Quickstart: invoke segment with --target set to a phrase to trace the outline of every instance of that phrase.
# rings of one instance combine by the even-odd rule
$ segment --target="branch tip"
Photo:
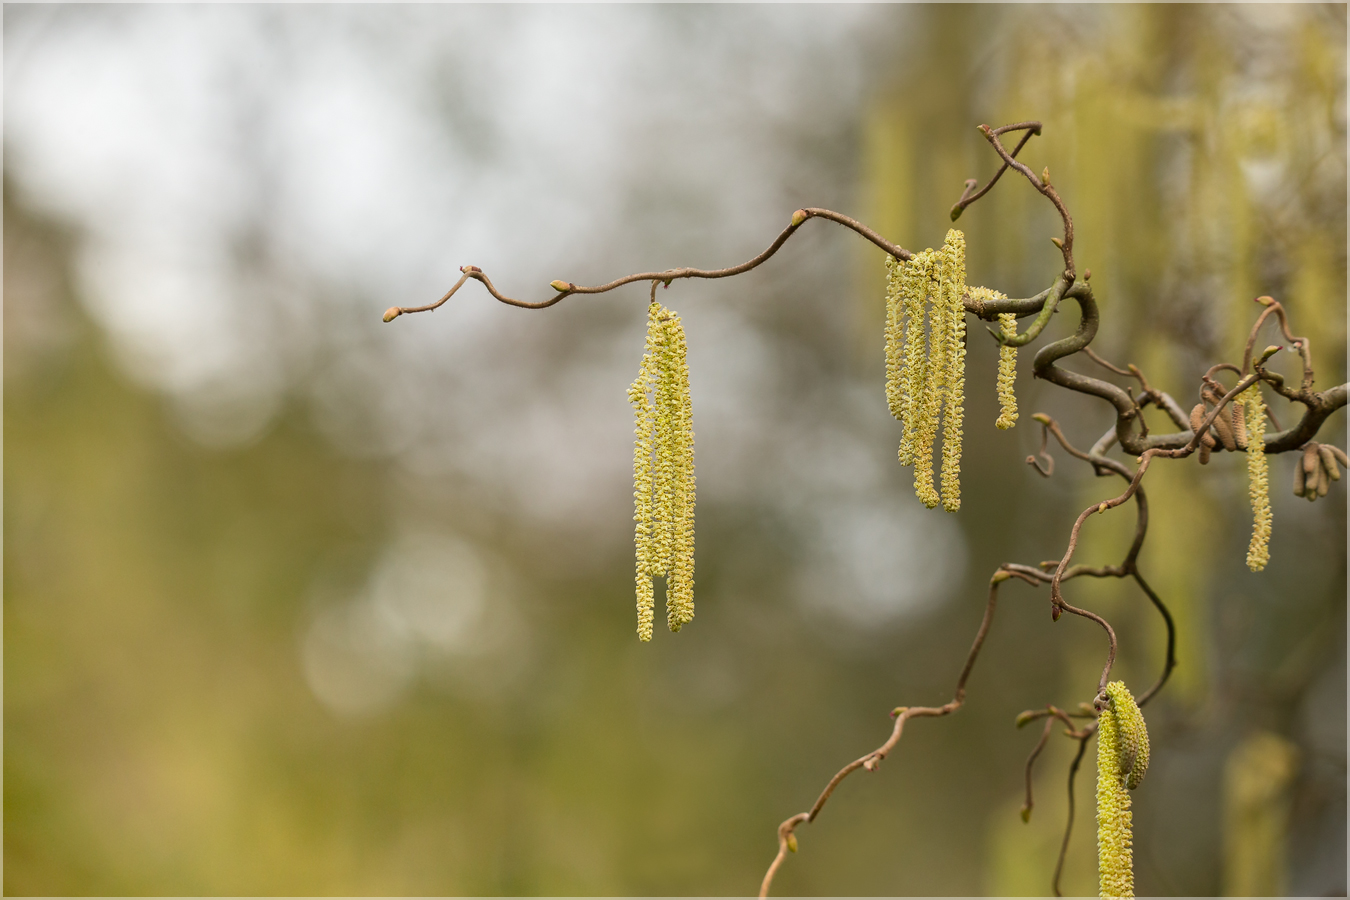
[[[574,289],[574,285],[568,282],[565,282],[561,280],[555,280],[550,283],[550,287],[559,292],[567,292]]]
[[[390,307],[383,315],[383,322],[388,323],[402,314],[402,309],[396,306],[394,307]]]

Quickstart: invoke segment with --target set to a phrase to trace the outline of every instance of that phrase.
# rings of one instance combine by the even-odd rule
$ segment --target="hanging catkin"
[[[1247,566],[1253,571],[1261,571],[1269,561],[1269,544],[1272,518],[1269,497],[1268,462],[1264,447],[1265,423],[1265,408],[1258,385],[1253,385],[1241,393],[1239,399],[1244,405],[1244,419],[1247,435],[1247,460],[1249,495],[1253,511],[1253,529],[1247,556]]]
[[[684,332],[678,315],[654,302],[650,306],[645,350],[638,376],[628,391],[635,413],[634,481],[637,609],[639,639],[651,640],[654,614],[654,577],[666,577],[668,627],[675,632],[693,619],[693,563],[695,490],[692,419]]]
[[[963,436],[963,416],[965,369],[965,322],[963,300],[965,289],[965,240],[962,232],[953,229],[948,232],[943,248],[944,264],[939,273],[938,307],[942,310],[942,336],[945,343],[943,380],[943,452],[941,472],[941,489],[943,508],[951,513],[960,509],[960,464]]]
[[[1099,886],[1101,898],[1130,898],[1134,896],[1132,864],[1132,810],[1128,791],[1138,787],[1149,766],[1149,741],[1142,713],[1124,682],[1116,681],[1107,685],[1106,693],[1111,702],[1101,712],[1098,719],[1097,792]]]
[[[1015,388],[1017,346],[1000,343],[996,388],[1000,406],[1000,413],[995,423],[997,428],[1004,430],[1013,428],[1018,418]],[[967,287],[967,293],[976,304],[1008,299],[1005,294],[988,287]],[[998,317],[1001,335],[1006,339],[1016,336],[1016,315],[1011,313],[1000,313]]]
[[[888,408],[904,427],[897,455],[902,465],[914,465],[916,496],[930,509],[941,503],[949,511],[956,511],[960,506],[959,467],[961,453],[964,391],[965,328],[963,297],[965,293],[964,237],[959,230],[951,229],[941,250],[926,250],[903,262],[888,258],[886,348]],[[940,417],[943,428],[940,496],[935,484],[932,454]]]

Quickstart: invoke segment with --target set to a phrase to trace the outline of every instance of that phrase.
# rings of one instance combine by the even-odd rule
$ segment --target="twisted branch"
[[[991,579],[985,613],[958,679],[952,700],[939,707],[896,707],[891,735],[880,747],[849,763],[832,777],[809,811],[789,817],[778,828],[778,851],[762,882],[760,896],[766,896],[787,853],[797,850],[796,827],[814,821],[839,784],[859,768],[874,771],[897,745],[910,718],[947,716],[963,706],[966,684],[993,620],[1000,583],[1015,577],[1034,587],[1049,583],[1052,620],[1067,612],[1096,622],[1107,634],[1109,649],[1093,704],[1083,704],[1077,717],[1094,719],[1104,701],[1104,690],[1116,655],[1118,642],[1111,624],[1095,613],[1066,603],[1061,584],[1079,577],[1132,577],[1162,618],[1167,632],[1166,658],[1157,682],[1138,698],[1142,707],[1163,688],[1175,666],[1175,624],[1168,608],[1138,570],[1138,559],[1148,527],[1148,505],[1141,483],[1154,457],[1183,458],[1191,455],[1234,397],[1260,380],[1282,396],[1306,408],[1297,424],[1265,437],[1267,454],[1304,448],[1331,414],[1346,405],[1350,385],[1342,384],[1319,393],[1312,391],[1313,369],[1309,340],[1292,334],[1284,307],[1267,296],[1255,300],[1265,307],[1247,338],[1241,367],[1221,362],[1202,377],[1202,396],[1215,405],[1196,429],[1172,396],[1154,389],[1135,364],[1124,369],[1105,360],[1089,347],[1099,328],[1099,313],[1086,270],[1082,281],[1075,281],[1072,218],[1049,178],[1048,166],[1039,177],[1016,157],[1033,135],[1041,134],[1041,122],[1030,121],[994,128],[978,126],[1003,163],[982,189],[971,178],[950,213],[953,220],[987,193],[1009,168],[1017,170],[1056,207],[1063,224],[1063,238],[1053,238],[1065,265],[1050,288],[1028,299],[982,300],[962,297],[965,310],[988,322],[1003,314],[1036,318],[1023,333],[1010,337],[989,329],[999,343],[1022,346],[1040,337],[1065,298],[1075,301],[1081,313],[1075,333],[1044,346],[1033,359],[1033,375],[1075,392],[1103,398],[1115,410],[1115,424],[1085,453],[1073,447],[1055,421],[1042,413],[1033,417],[1043,425],[1040,455],[1026,460],[1048,478],[1055,466],[1046,448],[1049,434],[1072,456],[1092,465],[1096,475],[1117,474],[1128,482],[1124,493],[1085,509],[1074,522],[1064,555],[1037,568],[1014,563],[1002,564]],[[711,270],[686,267],[629,275],[595,287],[554,280],[554,296],[534,303],[503,296],[479,267],[462,266],[460,278],[439,301],[419,307],[392,307],[383,315],[386,323],[405,313],[433,311],[445,303],[470,279],[480,282],[497,301],[520,308],[543,309],[573,294],[601,294],[634,282],[650,281],[653,300],[658,285],[689,278],[712,279],[735,276],[762,266],[810,218],[824,218],[855,232],[898,260],[910,260],[912,254],[851,217],[819,207],[794,211],[790,223],[762,253],[738,265]],[[1070,566],[1086,517],[1121,505],[1133,497],[1137,510],[1135,536],[1120,565]],[[1067,823],[1052,884],[1057,895],[1074,818],[1074,780],[1088,741],[1098,729],[1096,720],[1075,731],[1070,714],[1051,706],[1020,715],[1019,725],[1043,716],[1047,719],[1040,738],[1027,760],[1025,816],[1033,809],[1032,772],[1056,718],[1068,726],[1067,735],[1079,741],[1078,751],[1069,769]],[[1304,367],[1298,390],[1285,386],[1283,377],[1262,367],[1268,355],[1252,360],[1257,333],[1271,315],[1277,317],[1285,339],[1298,350]],[[1059,361],[1080,352],[1112,373],[1139,381],[1139,395],[1106,381],[1062,368]],[[1149,404],[1164,410],[1180,431],[1151,436],[1142,413]],[[1138,460],[1135,470],[1105,455],[1115,443]],[[1224,369],[1239,375],[1238,385],[1225,393],[1213,376]],[[1001,134],[1024,132],[1011,153],[1001,144]]]

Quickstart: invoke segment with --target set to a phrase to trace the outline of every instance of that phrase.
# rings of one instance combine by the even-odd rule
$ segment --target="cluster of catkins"
[[[1340,466],[1350,466],[1350,460],[1343,451],[1333,445],[1310,442],[1303,448],[1302,456],[1295,466],[1294,473],[1293,493],[1312,501],[1329,493],[1330,482],[1340,480]]]
[[[641,641],[650,641],[653,631],[654,577],[666,577],[667,624],[675,632],[694,618],[693,569],[695,488],[692,420],[685,337],[679,316],[654,301],[649,307],[646,346],[638,376],[629,389],[629,398],[635,410],[634,489],[638,634]]]
[[[887,257],[886,394],[891,414],[904,425],[898,456],[901,464],[915,466],[915,494],[929,509],[941,504],[952,513],[960,507],[959,465],[961,453],[964,392],[965,326],[963,299],[965,292],[965,243],[963,233],[952,228],[940,250],[926,250],[905,261]],[[943,427],[940,497],[933,481],[932,453],[940,414]]]
[[[1100,897],[1105,898],[1130,898],[1134,896],[1132,861],[1132,821],[1131,802],[1128,791],[1137,788],[1146,774],[1149,761],[1149,739],[1142,712],[1124,682],[1114,681],[1107,685],[1105,692],[1110,702],[1101,710],[1098,720],[1097,786],[1098,856]]]

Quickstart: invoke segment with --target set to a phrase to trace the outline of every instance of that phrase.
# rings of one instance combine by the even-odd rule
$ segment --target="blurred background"
[[[971,324],[962,511],[924,511],[894,455],[900,433],[883,400],[883,254],[840,228],[812,221],[768,264],[736,280],[676,283],[660,297],[685,319],[698,446],[697,620],[640,646],[633,613],[630,384],[642,353],[645,285],[530,312],[499,305],[472,282],[438,312],[380,324],[385,307],[431,302],[471,263],[510,295],[543,300],[554,277],[586,284],[670,265],[727,266],[760,252],[800,206],[826,206],[863,219],[911,250],[940,245],[964,179],[991,175],[994,157],[974,126],[1037,118],[1046,125],[1021,158],[1052,176],[1076,218],[1078,267],[1092,269],[1104,325],[1095,348],[1190,405],[1208,364],[1238,360],[1261,293],[1279,298],[1313,346],[1319,388],[1346,380],[1346,8],[1341,6],[5,6],[4,24],[4,879],[9,894],[752,894],[774,853],[776,824],[810,805],[831,774],[890,733],[889,709],[948,700],[998,563],[1058,558],[1077,511],[1120,490],[1059,453],[1055,477],[1043,481],[1022,462],[1041,440],[1030,413],[1048,411],[1085,448],[1112,422],[1105,405],[1033,382],[1022,354],[1019,427],[996,431],[995,345]],[[1274,458],[1272,564],[1258,575],[1243,564],[1250,525],[1243,460],[1221,453],[1149,471],[1153,524],[1141,567],[1177,617],[1179,668],[1148,712],[1154,762],[1135,798],[1135,870],[1141,896],[1346,892],[1346,527],[1344,481],[1314,505],[1290,493],[1291,455]],[[958,715],[914,722],[882,769],[847,780],[777,878],[776,894],[1047,894],[1064,821],[1071,742],[1055,736],[1039,761],[1032,821],[1020,820],[1024,761],[1039,735],[1012,725],[1022,709],[1091,699],[1105,648],[1096,627],[1070,616],[1051,624],[1044,592],[1011,582]],[[1055,210],[1012,176],[964,215],[970,281],[1024,297],[1048,286],[1057,269]],[[1160,671],[1165,632],[1145,598],[1126,584],[1073,582],[1065,596],[1110,617],[1122,639],[1118,673],[1138,694]],[[1091,755],[1086,760],[1063,888],[1096,894]],[[1134,521],[1124,510],[1089,522],[1077,559],[1102,564],[1122,558]],[[1322,432],[1344,447],[1343,411]]]

